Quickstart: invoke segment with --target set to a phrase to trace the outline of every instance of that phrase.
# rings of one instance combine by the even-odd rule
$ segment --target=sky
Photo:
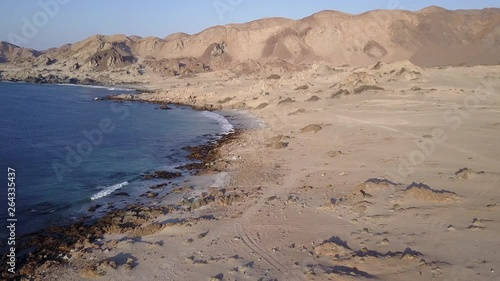
[[[186,0],[180,1],[158,0],[3,0],[0,3],[0,41],[7,41],[20,46],[41,50],[79,41],[95,34],[102,34],[106,35],[117,34],[164,37],[175,32],[197,33],[211,26],[246,22],[267,17],[282,17],[299,19],[323,10],[337,10],[354,14],[376,9],[395,9],[418,10],[428,6],[435,5],[450,9],[480,9],[490,7],[500,7],[500,0],[444,0],[438,1],[416,0],[362,0],[356,1],[334,0]]]

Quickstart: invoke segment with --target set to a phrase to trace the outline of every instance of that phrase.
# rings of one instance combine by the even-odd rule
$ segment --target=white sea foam
[[[223,131],[223,134],[228,134],[234,131],[234,126],[223,116],[219,114],[213,112],[207,111],[203,111],[201,114],[208,118],[215,120],[221,127]]]
[[[91,85],[73,84],[58,84],[56,85],[67,86],[81,87],[88,88],[107,89],[107,90],[112,91],[121,91],[130,92],[137,91],[134,89],[126,88],[122,88],[105,86]]]
[[[110,91],[125,91],[129,92],[127,91],[133,92],[131,91],[136,91],[135,89],[125,88],[118,88],[113,87],[109,88],[106,88]]]
[[[90,200],[96,200],[104,197],[109,195],[115,191],[122,188],[123,187],[128,185],[130,183],[126,181],[126,182],[102,188],[103,189],[99,192],[91,196]]]

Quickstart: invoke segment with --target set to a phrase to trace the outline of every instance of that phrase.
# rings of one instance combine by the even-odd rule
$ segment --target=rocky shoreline
[[[22,79],[14,78],[3,80],[0,79],[0,81],[13,82],[22,82],[34,84],[65,84],[84,85],[101,86],[105,86],[104,84],[97,81],[93,79],[87,78],[81,80],[77,78],[73,78],[67,77],[62,78],[54,75],[42,76],[41,74],[37,76],[30,76]]]
[[[174,222],[162,223],[157,222],[158,216],[177,213],[187,213],[210,203],[217,202],[229,204],[239,196],[224,189],[201,193],[170,204],[150,206],[134,204],[130,204],[124,208],[112,210],[99,218],[93,219],[89,216],[81,217],[77,222],[67,225],[51,226],[39,231],[21,236],[18,248],[19,256],[16,265],[16,274],[12,275],[7,270],[7,259],[5,255],[0,260],[1,277],[5,280],[36,280],[43,279],[45,272],[56,266],[67,265],[70,258],[80,256],[94,249],[99,249],[103,250],[118,241],[103,243],[105,235],[126,234],[132,237],[140,237],[153,234],[169,226],[194,224],[202,220],[211,220],[216,218],[210,217],[192,217]],[[195,146],[187,146],[182,148],[190,153],[187,158],[196,162],[175,168],[180,171],[188,171],[193,175],[216,173],[223,171],[220,149],[224,146],[239,140],[242,130],[235,131],[221,136],[218,140]],[[105,274],[106,269],[114,269],[118,266],[124,266],[132,270],[135,262],[127,260],[125,264],[117,264],[113,261],[105,259],[106,260],[95,261],[81,269],[81,276],[91,278],[101,276]],[[170,185],[173,190],[164,196],[183,193],[187,195],[194,189],[189,186],[181,186],[169,183],[154,185],[149,188],[153,191],[148,191],[143,195],[153,198],[154,190],[163,189]],[[182,176],[181,172],[158,171],[152,174],[143,176],[144,180],[155,179],[171,180]],[[89,207],[89,212],[94,212],[100,205]],[[124,101],[123,99],[115,99],[110,95],[109,100]],[[191,107],[195,110],[207,110],[209,109]],[[176,103],[180,106],[192,106]]]
[[[170,100],[152,100],[142,99],[139,95],[146,93],[154,93],[156,90],[144,90],[140,89],[142,90],[138,90],[139,94],[131,94],[111,95],[102,99],[105,100],[110,100],[120,102],[145,102],[153,104],[157,104],[160,105],[159,109],[168,110],[170,105],[177,106],[185,106],[189,107],[194,110],[199,111],[210,111],[221,110],[222,106],[218,107],[212,104],[197,105],[190,103],[178,102]]]
[[[500,84],[498,66],[453,67],[424,69],[405,61],[362,68],[315,68],[278,75],[233,76],[227,73],[212,73],[185,80],[176,78],[162,79],[148,85],[158,91],[136,95],[124,94],[114,99],[156,103],[165,105],[178,103],[200,109],[221,108],[226,109],[245,108],[264,122],[262,129],[230,135],[215,148],[206,147],[186,148],[193,157],[204,156],[203,164],[183,168],[205,169],[172,190],[167,198],[161,198],[160,191],[166,187],[159,179],[146,196],[164,200],[164,204],[141,206],[134,205],[105,217],[99,222],[82,221],[61,235],[61,229],[52,229],[31,244],[43,246],[51,251],[33,253],[23,272],[33,274],[31,279],[76,281],[91,277],[100,280],[130,280],[137,276],[147,280],[401,280],[498,279],[498,256],[496,252],[500,227],[497,219],[499,202],[497,161],[499,132],[497,95]],[[408,173],[404,166],[416,156],[421,154],[423,163]],[[458,131],[445,113],[449,109],[456,115],[448,116],[462,122]],[[154,173],[153,177],[175,177],[175,173]],[[466,102],[475,97],[479,105],[472,108]]]
[[[15,83],[25,83],[43,85],[64,85],[87,86],[110,87],[124,87],[132,89],[142,93],[151,92],[151,90],[144,88],[144,83],[136,81],[122,82],[118,82],[111,84],[107,82],[98,80],[93,78],[77,78],[65,76],[61,78],[61,77],[53,75],[43,76],[41,74],[37,76],[31,76],[23,78],[17,78],[3,79],[0,72],[0,82]],[[110,95],[109,99],[113,99]]]

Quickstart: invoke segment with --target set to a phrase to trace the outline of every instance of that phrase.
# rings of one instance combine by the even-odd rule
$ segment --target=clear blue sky
[[[417,10],[432,5],[436,5],[451,9],[481,9],[487,7],[500,7],[500,0],[444,0],[440,1],[414,0],[373,0],[355,1],[333,0],[184,0],[177,1],[163,0],[7,0],[0,0],[0,41],[9,41],[25,47],[29,47],[41,50],[51,47],[58,47],[66,43],[76,42],[94,34],[119,34],[164,37],[175,32],[197,33],[210,26],[245,22],[266,17],[284,17],[296,19],[302,18],[322,10],[338,10],[355,14],[375,9],[389,9],[394,8],[410,10]],[[58,12],[49,14],[41,7],[40,3],[58,3]],[[37,30],[26,28],[31,23]],[[48,11],[57,10],[53,5]],[[63,5],[58,2],[68,2]]]

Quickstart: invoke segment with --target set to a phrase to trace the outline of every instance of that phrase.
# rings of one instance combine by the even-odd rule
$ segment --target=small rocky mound
[[[374,76],[371,75],[366,72],[355,72],[344,79],[343,84],[348,87],[353,88],[357,87],[362,84],[376,84],[377,82]]]
[[[375,91],[384,90],[384,88],[378,86],[372,85],[362,85],[354,90],[355,95],[356,94],[359,94],[365,91]]]
[[[340,156],[344,154],[342,151],[331,151],[326,154],[328,157],[333,158]]]
[[[455,173],[455,178],[459,179],[463,179],[464,180],[469,179],[479,174],[483,174],[485,172],[476,172],[472,170],[467,168],[462,168],[464,169],[461,169]]]
[[[217,101],[217,103],[222,104],[224,104],[233,100],[235,98],[233,97],[227,97],[221,100]]]
[[[305,90],[309,89],[309,86],[307,85],[302,85],[294,89],[297,90]]]
[[[381,192],[390,191],[394,189],[397,185],[397,184],[386,179],[372,178],[361,184],[353,191],[351,195],[351,199],[366,199],[374,197],[377,194]]]
[[[259,104],[256,108],[255,106],[254,110],[260,110],[265,108],[270,104],[266,103],[263,103]]]
[[[315,102],[320,100],[320,98],[318,96],[314,95],[312,96],[308,99],[305,101],[310,102]]]
[[[282,140],[287,137],[282,135],[278,135],[268,140],[267,145],[267,147],[275,149],[282,149],[288,147],[289,143],[287,142],[283,142]]]
[[[301,133],[316,133],[322,130],[322,126],[318,124],[312,124],[305,127],[300,130]]]
[[[376,63],[372,68],[372,70],[379,70],[382,66],[382,61],[381,63],[380,61]]]
[[[420,79],[421,75],[422,76],[421,72],[412,70],[409,70],[403,67],[398,71],[396,72],[395,77],[398,78],[410,81],[414,81]]]
[[[281,79],[281,76],[277,74],[271,74],[271,75],[266,78],[267,79],[271,79],[269,80],[273,79],[277,80]]]
[[[401,62],[396,62],[388,64],[381,65],[380,70],[384,72],[384,74],[389,74],[391,78],[390,77],[389,81],[402,80],[411,81],[415,81],[419,80],[422,76],[422,68],[415,65],[409,61],[399,61]]]
[[[407,247],[404,251],[390,252],[384,253],[368,249],[364,247],[359,250],[354,250],[349,247],[346,242],[337,237],[332,237],[313,249],[319,264],[312,263],[308,265],[311,275],[318,277],[323,275],[333,280],[353,280],[380,279],[377,275],[383,273],[379,268],[392,267],[397,267],[398,269],[413,270],[423,270],[423,266],[427,267],[432,270],[432,265],[428,263],[422,258],[422,254]],[[349,279],[352,277],[359,277],[363,279]],[[351,277],[348,279],[342,277]]]
[[[344,95],[348,95],[351,93],[346,89],[339,89],[338,91],[332,94],[331,94],[330,98],[339,98]]]
[[[299,109],[293,112],[288,114],[288,116],[292,116],[297,115],[308,112],[304,109]]]
[[[437,190],[433,189],[426,185],[421,183],[413,183],[406,188],[404,192],[405,192],[404,197],[409,198],[418,199],[416,200],[438,203],[451,203],[455,202],[459,200],[460,196],[453,192],[445,190]]]
[[[282,100],[278,102],[278,105],[283,105],[295,102],[296,101],[289,97],[287,98]]]
[[[323,256],[334,257],[338,259],[343,258],[350,258],[355,252],[349,248],[346,242],[343,241],[337,237],[333,238],[325,241],[314,249],[316,255]]]

